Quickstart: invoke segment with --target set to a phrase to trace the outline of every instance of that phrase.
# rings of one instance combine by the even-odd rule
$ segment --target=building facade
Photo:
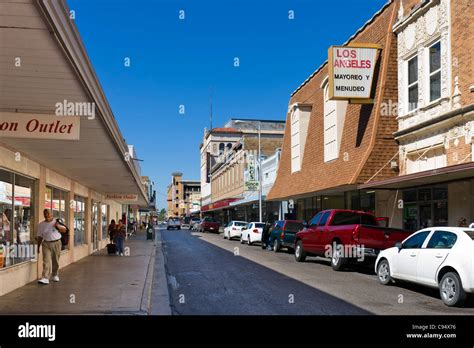
[[[424,1],[413,0],[400,3],[396,22],[392,30],[398,39],[397,55],[398,67],[398,107],[393,110],[397,112],[398,128],[394,135],[399,144],[400,175],[394,179],[368,183],[363,187],[383,192],[391,209],[386,213],[393,215],[398,226],[412,230],[432,226],[456,226],[464,219],[469,223],[474,222],[474,158],[473,154],[474,120],[474,66],[472,62],[472,53],[474,49],[474,3],[461,0],[446,0]]]
[[[371,44],[380,48],[376,61],[371,97],[374,103],[360,104],[350,103],[346,100],[331,100],[329,94],[329,79],[328,62],[323,63],[290,97],[280,163],[276,180],[267,198],[272,201],[290,201],[287,217],[308,220],[318,211],[329,208],[348,208],[376,212],[376,194],[375,190],[362,190],[357,186],[375,179],[380,180],[397,176],[397,169],[387,164],[393,156],[397,156],[399,148],[393,134],[397,129],[397,119],[380,111],[383,105],[398,99],[397,65],[397,37],[391,30],[397,19],[398,1],[390,1],[378,12],[343,45]]]
[[[42,271],[42,253],[36,254],[37,225],[43,220],[43,209],[50,209],[55,218],[61,218],[70,229],[69,243],[61,251],[60,268],[73,263],[105,247],[108,242],[107,229],[111,219],[117,220],[123,217],[129,205],[147,206],[147,196],[141,183],[139,170],[128,154],[129,150],[98,80],[65,2],[44,0],[3,3],[0,11],[3,23],[0,33],[0,49],[5,57],[0,64],[1,70],[7,72],[0,83],[0,233],[0,296],[41,277]],[[64,102],[90,106],[88,117],[76,112],[70,117],[58,116],[58,107]],[[22,126],[29,125],[28,132],[22,132]],[[41,128],[40,134],[35,134],[36,124]],[[15,127],[4,127],[9,124]]]
[[[261,138],[260,143],[262,161],[273,155],[277,149],[281,148],[284,129],[284,121],[256,120],[238,120],[232,119],[226,124],[226,128],[238,129],[240,137],[237,142],[214,159],[214,163],[209,172],[211,187],[211,203],[202,207],[202,211],[207,215],[212,215],[224,224],[231,220],[257,221],[259,217],[258,204],[258,191],[249,188],[246,182],[258,180],[258,151],[259,147],[258,136],[258,130],[260,125]],[[253,168],[253,177],[250,179],[250,168]],[[272,209],[274,204],[269,203],[267,208]]]
[[[201,184],[199,180],[183,180],[182,178],[183,174],[179,172],[174,172],[172,175],[172,181],[168,187],[168,217],[188,217],[192,215],[199,216],[200,212],[201,192]]]

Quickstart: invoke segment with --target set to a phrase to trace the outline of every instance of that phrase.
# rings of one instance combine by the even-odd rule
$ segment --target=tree
[[[166,217],[167,213],[166,209],[162,208],[158,214],[158,220],[163,221]]]

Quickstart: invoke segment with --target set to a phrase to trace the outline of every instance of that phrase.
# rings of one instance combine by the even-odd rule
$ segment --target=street
[[[207,315],[309,315],[362,315],[367,314],[390,315],[423,315],[474,314],[474,307],[471,300],[464,308],[449,308],[443,304],[436,289],[430,289],[410,284],[399,284],[391,286],[380,286],[371,267],[356,267],[343,272],[334,272],[327,260],[309,257],[306,263],[296,263],[293,255],[284,251],[277,253],[262,250],[259,244],[250,246],[241,244],[236,240],[228,241],[220,234],[200,233],[187,230],[161,230],[165,254],[167,275],[173,314],[196,315],[202,314]]]

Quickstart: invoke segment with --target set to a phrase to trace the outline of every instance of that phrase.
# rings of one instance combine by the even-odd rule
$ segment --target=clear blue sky
[[[94,67],[127,143],[135,145],[141,162],[143,175],[149,175],[157,186],[159,207],[165,207],[166,199],[164,195],[173,171],[182,171],[185,179],[199,179],[200,171],[199,145],[202,141],[203,129],[209,126],[209,93],[212,86],[213,96],[214,126],[222,126],[230,117],[273,119],[284,119],[290,95],[297,87],[327,59],[327,48],[344,42],[385,4],[387,0],[288,0],[284,1],[258,0],[183,1],[171,0],[68,0],[69,7],[76,12],[76,23]],[[185,10],[185,20],[179,20],[179,10]],[[289,10],[294,10],[294,20],[287,19]],[[131,67],[125,67],[123,60],[130,57]],[[234,57],[240,58],[240,67],[234,67]],[[179,113],[179,105],[185,105],[185,115]]]

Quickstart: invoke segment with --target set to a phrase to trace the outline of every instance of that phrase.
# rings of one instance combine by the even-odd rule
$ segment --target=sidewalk
[[[106,248],[60,270],[60,283],[51,282],[47,286],[32,282],[19,289],[0,297],[0,314],[124,314],[145,315],[150,312],[153,277],[153,271],[155,264],[156,241],[146,240],[146,231],[139,231],[136,236],[130,237],[125,243],[125,247],[129,247],[130,255],[126,256],[107,255]]]

